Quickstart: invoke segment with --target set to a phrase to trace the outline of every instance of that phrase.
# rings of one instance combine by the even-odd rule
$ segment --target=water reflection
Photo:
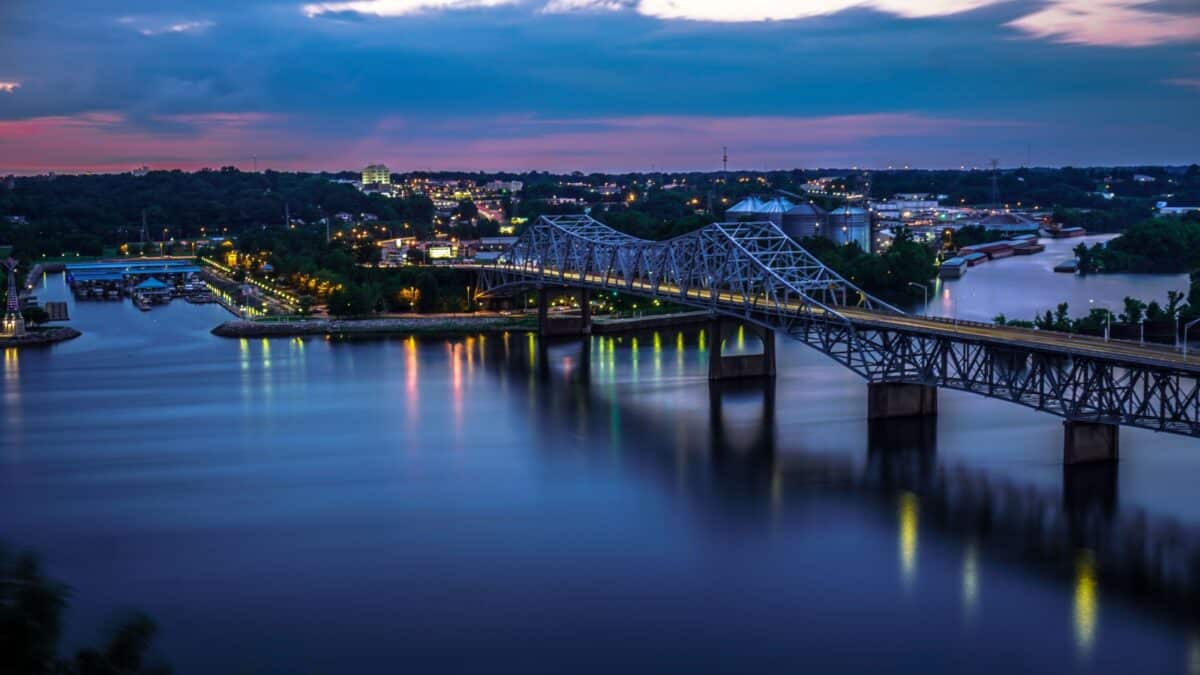
[[[1075,573],[1073,603],[1073,617],[1076,641],[1080,654],[1085,657],[1090,655],[1095,642],[1099,613],[1099,606],[1095,562],[1092,555],[1085,550],[1078,554],[1075,566]]]
[[[897,499],[899,518],[899,554],[901,579],[906,590],[911,591],[916,579],[917,569],[918,523],[918,500],[914,494],[907,492],[902,492]]]
[[[962,583],[962,597],[964,616],[969,619],[974,616],[978,605],[980,590],[979,545],[973,537],[967,540],[963,560]]]
[[[1156,520],[1139,510],[1122,510],[1117,501],[1115,466],[1072,467],[1064,471],[1062,491],[1015,483],[984,470],[940,464],[937,457],[937,420],[915,419],[871,423],[867,431],[865,459],[809,454],[796,445],[804,439],[779,438],[773,381],[710,382],[697,377],[695,386],[708,388],[708,415],[679,400],[648,400],[642,389],[615,384],[615,358],[648,358],[643,354],[613,348],[610,337],[561,343],[548,349],[552,377],[525,381],[541,424],[563,423],[621,454],[622,463],[644,475],[670,483],[671,491],[722,520],[733,517],[770,525],[778,513],[814,494],[842,494],[866,509],[890,511],[895,526],[900,580],[905,593],[917,592],[921,550],[929,538],[956,544],[962,555],[958,586],[965,621],[976,615],[984,603],[986,566],[1001,565],[1058,581],[1070,599],[1070,617],[1062,626],[1064,639],[1083,657],[1091,656],[1099,639],[1100,593],[1127,606],[1148,609],[1165,619],[1195,622],[1200,594],[1200,535],[1173,522]],[[604,386],[592,387],[585,373],[561,371],[570,354],[594,350],[607,365]],[[491,371],[503,380],[529,370],[529,363],[490,359]],[[1200,649],[1193,638],[1185,646],[1189,665]],[[677,358],[682,358],[682,335],[676,335]],[[633,364],[621,371],[629,379]]]

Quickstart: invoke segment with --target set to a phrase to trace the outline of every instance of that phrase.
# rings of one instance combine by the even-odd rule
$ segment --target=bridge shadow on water
[[[806,497],[819,496],[845,500],[904,527],[908,518],[925,533],[959,544],[1019,571],[1082,590],[1098,584],[1109,598],[1158,618],[1189,625],[1200,625],[1200,531],[1171,520],[1155,518],[1138,509],[1122,509],[1117,492],[1117,463],[1064,467],[1062,491],[1021,484],[973,466],[944,466],[938,459],[936,418],[895,419],[869,423],[860,458],[805,451],[803,438],[780,438],[774,379],[710,382],[697,374],[669,386],[707,389],[708,409],[645,406],[645,401],[628,402],[594,381],[591,339],[586,337],[515,349],[491,341],[485,362],[525,413],[535,410],[546,428],[598,441],[579,448],[622,447],[621,465],[688,497],[689,506],[704,510],[705,523],[736,521],[742,527],[770,527],[790,508],[802,509]],[[556,441],[543,441],[545,452],[566,452]]]

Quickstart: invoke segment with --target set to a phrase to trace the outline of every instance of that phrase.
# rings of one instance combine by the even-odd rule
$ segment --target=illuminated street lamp
[[[1104,342],[1109,342],[1112,312],[1107,303],[1102,302],[1099,304],[1103,305],[1106,311],[1105,318]],[[1089,304],[1093,305],[1097,302],[1093,299],[1089,299]]]
[[[923,284],[915,282],[908,282],[908,287],[920,287],[923,291],[924,299],[923,310],[928,304],[928,294],[929,290],[927,286]]]

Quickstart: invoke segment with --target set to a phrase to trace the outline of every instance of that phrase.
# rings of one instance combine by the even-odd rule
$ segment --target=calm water
[[[1059,419],[965,394],[942,391],[937,421],[868,426],[863,382],[809,349],[781,340],[777,383],[709,389],[704,334],[672,331],[542,346],[524,334],[435,341],[223,340],[208,335],[224,310],[178,303],[143,314],[126,303],[77,303],[70,310],[85,337],[47,350],[6,351],[1,372],[0,539],[41,551],[52,574],[75,588],[68,629],[71,642],[93,641],[116,609],[133,606],[151,613],[161,624],[160,650],[182,673],[685,672],[955,673],[986,672],[1200,672],[1200,633],[1191,619],[1200,546],[1200,441],[1122,429],[1122,461],[1116,470],[1063,474]],[[1060,257],[1045,254],[981,267],[940,288],[934,310],[970,317],[1030,314],[1070,293],[1157,294],[1178,279],[1078,279],[1041,271]],[[56,276],[38,294],[43,300],[65,295]]]

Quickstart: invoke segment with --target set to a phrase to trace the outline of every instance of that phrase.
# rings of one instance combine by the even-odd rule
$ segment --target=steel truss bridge
[[[1124,425],[1200,437],[1200,361],[1190,361],[1170,348],[1043,331],[909,315],[870,295],[825,266],[771,222],[718,223],[666,241],[648,241],[621,233],[588,216],[543,216],[493,265],[479,266],[481,295],[495,297],[530,288],[568,287],[598,291],[615,291],[704,309],[782,333],[819,350],[872,383],[907,383],[961,390],[1023,405],[1074,421]]]

